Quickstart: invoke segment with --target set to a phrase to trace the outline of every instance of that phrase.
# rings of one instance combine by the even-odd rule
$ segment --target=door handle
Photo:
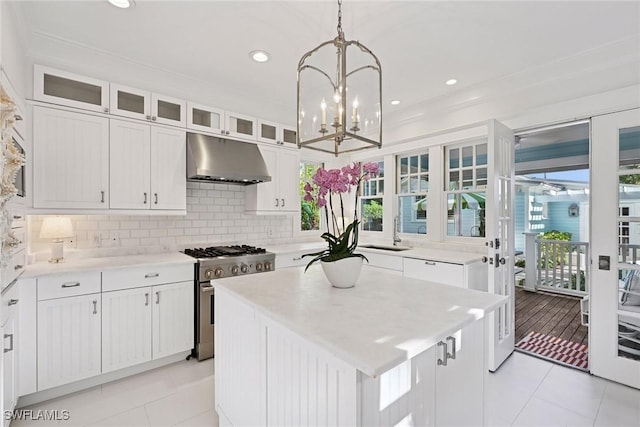
[[[447,366],[448,348],[447,343],[441,341],[437,343],[438,347],[444,347],[443,350],[443,358],[438,358],[437,365],[440,366]]]
[[[425,265],[434,266],[436,265],[436,262],[430,261],[425,261],[424,265],[425,263]]]
[[[285,207],[285,202],[284,198],[281,199],[282,201],[281,207]]]
[[[279,207],[279,200],[277,197],[275,200],[275,206],[278,207]]]
[[[6,353],[14,350],[14,334],[4,334],[4,339],[9,338],[10,340],[10,346],[7,350],[7,348],[4,348],[4,353]]]
[[[76,287],[80,286],[80,282],[68,282],[61,285],[62,288],[67,288]]]
[[[159,291],[157,291],[156,294],[156,302],[154,303],[159,304],[160,301],[159,294],[160,296]]]
[[[147,293],[149,292],[145,293],[145,306],[148,306],[149,304],[149,293]]]
[[[16,305],[19,301],[18,299],[12,299],[8,302],[8,306]]]
[[[446,338],[446,341],[451,341],[452,350],[451,353],[447,353],[446,356],[448,358],[455,360],[456,358],[456,339],[454,336],[450,336]]]
[[[158,202],[158,193],[154,193],[154,199],[155,197],[154,204],[156,204],[157,206]]]
[[[93,314],[97,314],[97,300],[93,300]]]
[[[143,203],[146,204],[147,204],[147,194],[146,192],[142,193],[144,194],[144,199]]]
[[[105,191],[101,191],[101,203],[105,203]]]
[[[159,273],[147,273],[146,275],[145,273],[145,278],[152,278],[159,277]]]

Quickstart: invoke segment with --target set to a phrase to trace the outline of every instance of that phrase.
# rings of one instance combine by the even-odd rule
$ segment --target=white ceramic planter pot
[[[359,277],[362,267],[363,259],[359,257],[348,257],[336,261],[328,262],[320,261],[325,275],[331,284],[337,288],[349,288],[354,287]]]

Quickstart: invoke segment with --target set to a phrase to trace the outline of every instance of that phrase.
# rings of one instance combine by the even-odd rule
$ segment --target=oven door
[[[198,360],[204,360],[214,356],[214,301],[215,295],[214,288],[210,282],[203,282],[199,284],[199,314],[198,343],[197,348]]]

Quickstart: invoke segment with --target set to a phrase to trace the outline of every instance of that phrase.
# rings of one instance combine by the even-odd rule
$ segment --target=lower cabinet
[[[407,277],[471,289],[486,291],[487,285],[487,265],[480,262],[465,264],[460,264],[429,260],[425,259],[409,258],[405,257],[403,260],[403,275]]]
[[[102,341],[102,373],[108,372],[189,350],[193,347],[193,282],[179,282],[163,285],[108,292],[103,292]]]
[[[38,390],[42,390],[91,377],[101,373],[101,294],[92,294],[38,301],[37,315],[38,383]]]
[[[1,321],[1,327],[3,342],[2,368],[2,409],[4,414],[8,411],[13,411],[16,407],[18,395],[18,359],[17,350],[18,328],[18,289],[15,283],[10,288],[6,289],[2,296]],[[5,417],[4,426],[9,425],[10,420]]]

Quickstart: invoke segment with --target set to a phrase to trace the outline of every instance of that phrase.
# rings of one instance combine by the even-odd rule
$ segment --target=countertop
[[[67,259],[61,263],[40,262],[26,266],[25,271],[21,278],[36,277],[46,275],[93,270],[101,270],[125,268],[150,265],[177,264],[193,264],[197,261],[191,257],[178,252],[171,252],[169,253],[159,253],[139,255],[117,256],[89,258]]]
[[[377,253],[391,256],[412,258],[442,262],[465,265],[481,261],[483,254],[442,249],[418,247],[412,248],[402,251],[398,251],[368,248],[364,247],[368,243],[361,243],[355,252],[370,253]],[[272,246],[266,246],[267,250],[278,255],[301,252],[301,251],[310,252],[319,251],[327,247],[327,244],[322,242],[308,242],[304,243]],[[391,245],[377,245],[391,247]]]
[[[325,278],[320,265],[313,265],[305,274],[302,268],[289,268],[261,274],[220,279],[213,282],[215,287],[229,290],[261,313],[329,351],[350,365],[370,376],[378,375],[428,349],[442,339],[499,307],[506,297],[413,279],[364,268],[355,287],[348,289],[333,288]]]

